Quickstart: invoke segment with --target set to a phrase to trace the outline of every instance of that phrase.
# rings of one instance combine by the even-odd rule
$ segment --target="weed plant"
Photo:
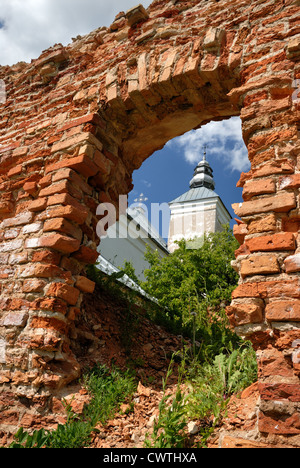
[[[49,431],[42,430],[36,431],[35,430],[32,435],[20,428],[9,448],[84,448],[89,446],[92,439],[92,435],[96,425],[100,422],[104,425],[118,410],[121,404],[132,396],[136,389],[136,381],[128,371],[122,372],[117,369],[109,370],[106,366],[96,365],[93,369],[86,372],[83,378],[83,384],[90,394],[91,398],[90,402],[85,408],[82,415],[78,415],[73,412],[70,404],[66,405],[67,417],[66,425],[58,425],[57,430]]]
[[[200,363],[196,358],[190,363],[189,351],[186,351],[179,370],[179,378],[175,396],[171,399],[166,393],[167,381],[171,374],[176,355],[172,359],[166,377],[163,381],[163,397],[159,405],[159,414],[157,420],[155,420],[152,434],[147,436],[144,447],[161,449],[172,448],[188,448],[191,442],[187,429],[187,423],[191,420],[202,421],[202,427],[200,427],[200,441],[196,444],[200,448],[204,448],[208,438],[220,422],[225,412],[227,404],[231,395],[239,393],[254,382],[257,378],[257,367],[255,355],[250,343],[246,342],[243,347],[226,355],[222,353],[216,356],[213,362]],[[182,390],[182,383],[185,390]]]

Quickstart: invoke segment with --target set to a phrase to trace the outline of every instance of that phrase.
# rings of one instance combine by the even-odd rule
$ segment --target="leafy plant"
[[[129,370],[122,372],[117,369],[108,370],[106,366],[97,364],[89,373],[85,375],[84,384],[93,397],[91,402],[88,407],[86,413],[86,417],[92,421],[93,425],[100,421],[103,425],[113,416],[123,402],[134,393],[136,387],[136,383],[134,378],[131,374]]]
[[[84,410],[82,415],[78,415],[73,412],[70,405],[66,405],[67,417],[67,422],[63,425],[58,425],[57,430],[51,431],[39,430],[30,434],[22,428],[16,433],[14,439],[9,448],[83,448],[90,445],[93,430],[100,420],[104,425],[109,418],[113,416],[123,402],[135,391],[136,385],[134,378],[130,375],[129,370],[123,373],[117,369],[110,370],[104,366],[97,365],[91,370],[87,371],[83,378],[83,382],[92,397],[90,402]]]
[[[22,428],[21,427],[15,435],[14,440],[10,445],[9,448],[42,448],[47,446],[49,438],[49,434],[43,429],[36,431],[31,435]]]
[[[173,361],[172,359],[165,379],[163,379],[163,397],[159,405],[159,415],[157,420],[155,420],[152,436],[144,441],[146,447],[165,449],[166,448],[181,448],[185,447],[185,442],[187,438],[186,430],[187,423],[185,399],[180,387],[181,381],[179,377],[176,394],[171,403],[169,402],[170,398],[166,394],[166,387],[168,379],[172,373],[172,367]]]
[[[223,353],[216,355],[213,361],[208,361],[202,364],[196,363],[194,368],[189,368],[187,379],[189,390],[189,395],[187,405],[187,409],[189,417],[194,418],[199,418],[214,419],[214,423],[217,424],[226,406],[229,397],[233,394],[237,394],[257,380],[257,365],[255,353],[250,343],[247,342],[241,347],[226,354]]]

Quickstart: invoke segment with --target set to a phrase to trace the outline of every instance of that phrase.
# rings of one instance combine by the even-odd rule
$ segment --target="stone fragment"
[[[226,310],[228,316],[231,324],[234,327],[251,323],[261,323],[263,319],[263,310],[261,304],[256,303],[252,302],[250,303],[245,303],[233,304],[227,307]]]
[[[206,49],[214,48],[220,46],[222,40],[225,34],[225,30],[218,28],[216,28],[210,27],[206,34],[203,44],[203,47]]]
[[[199,432],[199,428],[198,424],[192,421],[188,423],[187,428],[188,432],[190,435],[194,435],[198,433]]]
[[[300,271],[300,253],[296,253],[295,255],[288,256],[284,261],[285,269],[287,273],[291,273]]]
[[[6,341],[4,339],[0,338],[0,364],[6,364]]]
[[[268,448],[268,445],[261,443],[260,442],[251,440],[243,439],[240,437],[236,437],[227,435],[223,438],[222,443],[222,448],[233,449],[233,448],[246,449]]]
[[[141,4],[137,6],[130,9],[126,12],[126,16],[128,25],[131,27],[140,22],[145,21],[149,18],[149,16],[145,8]]]
[[[293,58],[299,55],[300,55],[300,38],[299,36],[290,40],[288,44],[287,50],[287,54],[289,58]]]
[[[5,316],[3,320],[3,326],[8,327],[14,326],[17,327],[24,327],[27,321],[28,317],[28,313],[26,312],[11,312]]]

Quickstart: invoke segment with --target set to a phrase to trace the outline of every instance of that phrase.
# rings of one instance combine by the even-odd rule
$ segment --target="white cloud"
[[[148,181],[144,179],[141,180],[141,181],[147,188],[151,188],[152,184]]]
[[[11,65],[19,61],[25,61],[29,62],[40,55],[42,51],[50,47],[56,43],[69,44],[72,38],[80,34],[84,35],[102,26],[109,26],[120,11],[126,11],[138,3],[132,0],[18,0],[0,0],[0,65]],[[138,1],[146,7],[150,6],[151,0]]]
[[[249,170],[250,166],[247,149],[242,138],[241,121],[239,117],[234,117],[230,119],[219,122],[213,121],[197,130],[193,130],[185,134],[170,141],[168,145],[174,149],[183,152],[185,159],[192,164],[198,163],[202,158],[204,145],[208,146],[207,152],[208,156],[224,161],[225,165],[231,170],[240,172]]]

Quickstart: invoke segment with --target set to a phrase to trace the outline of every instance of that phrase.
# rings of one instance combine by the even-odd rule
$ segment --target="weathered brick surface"
[[[93,284],[85,278],[86,265],[97,261],[97,204],[110,201],[117,207],[119,195],[128,193],[132,188],[132,174],[145,159],[171,139],[214,119],[241,116],[244,140],[248,148],[251,170],[241,176],[238,186],[243,188],[244,203],[234,205],[236,215],[241,218],[234,232],[241,245],[233,265],[240,274],[240,284],[233,293],[233,302],[228,311],[231,322],[239,334],[251,339],[257,351],[269,350],[260,360],[261,400],[255,445],[264,444],[264,434],[270,433],[276,445],[276,434],[280,434],[280,445],[284,445],[284,436],[288,435],[290,444],[299,446],[299,405],[289,395],[299,395],[291,386],[271,391],[271,384],[298,386],[300,374],[297,337],[290,343],[286,333],[298,333],[300,291],[299,266],[299,133],[300,112],[295,85],[300,78],[299,19],[299,0],[260,2],[197,0],[164,2],[155,0],[147,10],[139,6],[118,15],[111,27],[98,29],[67,46],[55,45],[27,64],[23,63],[0,68],[0,78],[6,83],[7,99],[0,107],[0,380],[3,385],[3,395],[12,394],[11,409],[0,422],[0,426],[13,427],[32,418],[21,415],[13,396],[17,387],[33,402],[39,389],[54,390],[77,378],[81,370],[68,345],[68,334],[80,309],[81,293],[93,291]],[[290,404],[278,407],[274,402],[281,390]],[[228,437],[225,445],[238,446],[249,445]]]

